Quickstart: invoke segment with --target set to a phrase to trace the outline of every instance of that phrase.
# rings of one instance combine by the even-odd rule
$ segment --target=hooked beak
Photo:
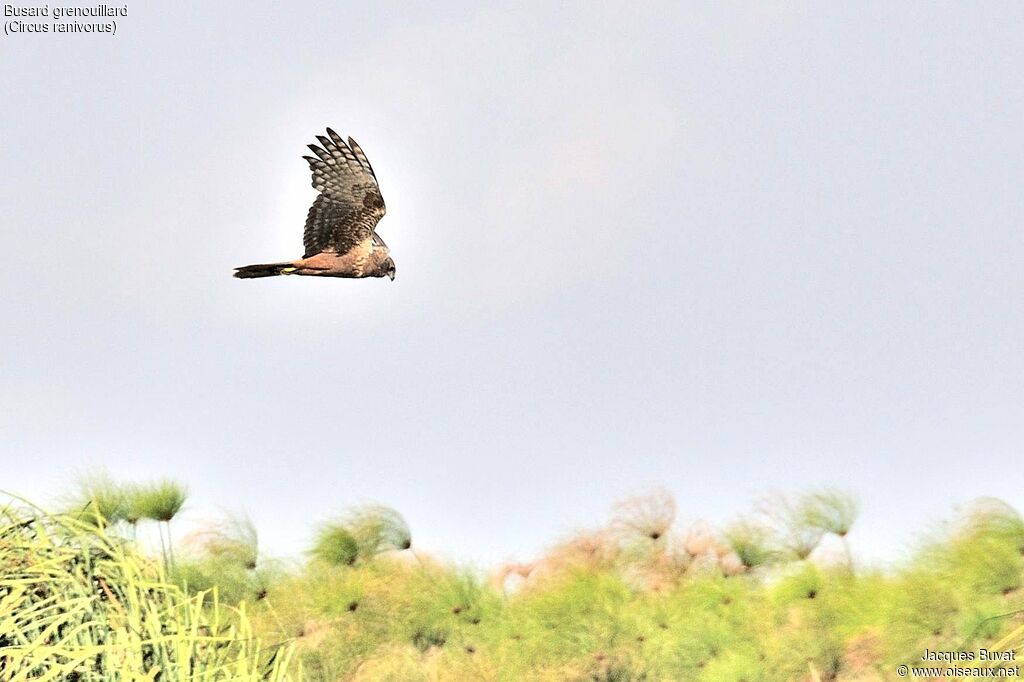
[[[387,273],[388,276],[391,281],[394,281],[395,277],[395,272],[392,270]]]

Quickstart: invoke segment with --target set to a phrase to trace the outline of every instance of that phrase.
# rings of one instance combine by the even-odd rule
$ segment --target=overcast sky
[[[0,35],[0,246],[1,488],[45,500],[62,491],[80,469],[101,467],[126,478],[174,477],[188,483],[192,518],[221,507],[249,512],[271,552],[301,551],[314,524],[356,502],[374,500],[394,506],[408,518],[417,544],[448,557],[485,564],[533,555],[574,528],[600,523],[616,498],[659,484],[677,495],[681,521],[733,519],[766,493],[836,485],[858,495],[864,511],[850,542],[863,559],[887,560],[961,503],[980,495],[999,496],[1022,509],[1024,422],[1024,3],[958,3],[533,3],[324,3],[247,2],[192,5],[131,1],[115,35]],[[379,227],[397,262],[397,280],[231,279],[232,266],[299,257],[305,212],[315,195],[302,154],[327,125],[358,140],[374,165],[389,212]]]

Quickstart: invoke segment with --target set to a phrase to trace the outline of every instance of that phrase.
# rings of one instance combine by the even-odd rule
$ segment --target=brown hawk
[[[387,246],[375,231],[376,226],[385,213],[385,207],[373,169],[361,148],[351,137],[345,142],[332,128],[327,128],[328,137],[316,136],[321,146],[308,145],[316,156],[304,156],[312,171],[312,186],[320,192],[308,212],[303,236],[304,254],[302,259],[285,262],[249,265],[235,268],[234,278],[258,278],[282,275],[357,278],[386,276],[394,280],[395,266]]]

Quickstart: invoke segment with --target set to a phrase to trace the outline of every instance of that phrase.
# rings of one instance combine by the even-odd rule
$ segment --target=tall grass
[[[852,562],[814,559],[822,534],[846,538],[856,518],[856,503],[841,493],[818,492],[790,499],[718,531],[703,523],[677,531],[674,505],[661,493],[615,505],[607,525],[566,539],[532,562],[509,564],[488,577],[427,561],[423,567],[403,559],[403,553],[385,553],[350,562],[315,561],[270,585],[266,599],[252,609],[257,629],[266,637],[294,636],[309,680],[509,680],[689,680],[723,682],[890,679],[897,665],[912,662],[928,650],[1020,648],[1024,639],[1011,614],[1024,607],[1020,584],[1024,571],[1024,536],[1007,508],[972,510],[946,535],[932,538],[904,565],[889,571],[854,570]]]
[[[0,678],[13,682],[36,680],[88,681],[183,680],[206,682],[228,680],[281,682],[289,679],[290,645],[262,647],[254,635],[245,609],[233,610],[221,605],[216,594],[190,596],[164,580],[161,566],[135,552],[130,543],[105,532],[106,520],[97,514],[92,520],[69,515],[50,515],[16,499],[0,509]]]
[[[412,536],[405,520],[391,508],[372,505],[354,508],[318,529],[307,562],[286,568],[260,556],[255,528],[242,517],[230,517],[184,539],[168,586],[160,563],[141,556],[102,518],[50,517],[23,505],[5,510],[0,553],[0,679],[40,679],[283,680],[299,665],[307,681],[573,681],[692,680],[706,682],[860,681],[891,679],[898,664],[915,662],[924,651],[1024,651],[1024,519],[1009,505],[988,499],[969,507],[944,531],[931,534],[901,565],[882,571],[854,564],[848,538],[860,509],[849,495],[827,490],[787,498],[777,497],[720,530],[704,522],[679,524],[673,499],[662,490],[615,504],[606,524],[568,536],[532,561],[511,563],[488,574],[447,565],[412,551]],[[836,560],[824,545],[842,543],[845,556]],[[262,649],[257,641],[290,643]]]

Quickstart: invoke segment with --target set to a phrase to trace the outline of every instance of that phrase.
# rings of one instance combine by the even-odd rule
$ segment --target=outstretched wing
[[[320,193],[309,210],[304,231],[304,257],[309,257],[330,248],[343,255],[374,234],[374,228],[385,213],[385,206],[373,170],[361,148],[350,137],[347,143],[330,128],[326,128],[329,137],[317,136],[321,146],[308,145],[316,156],[304,156],[312,171],[312,184]]]

